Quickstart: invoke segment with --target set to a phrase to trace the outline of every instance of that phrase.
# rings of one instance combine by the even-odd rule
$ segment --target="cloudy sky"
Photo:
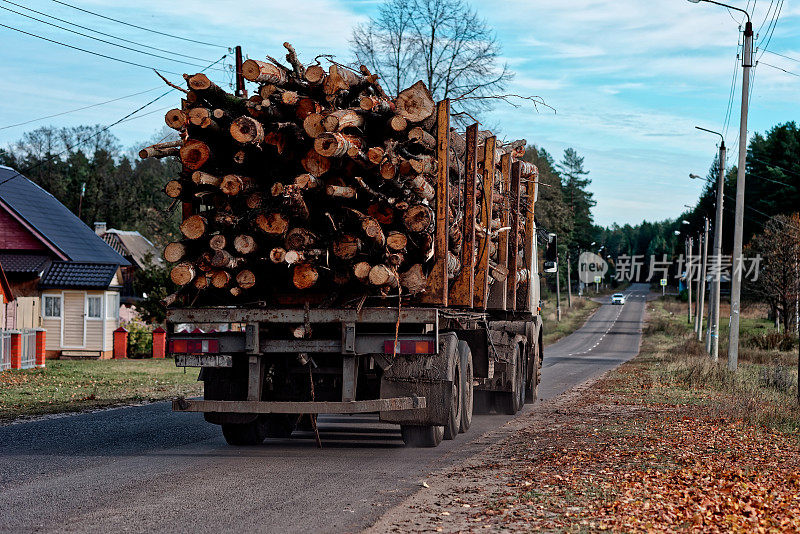
[[[682,0],[510,0],[471,3],[497,32],[505,60],[517,74],[508,92],[542,96],[558,113],[497,106],[485,122],[501,125],[506,138],[523,138],[545,148],[558,159],[565,148],[574,147],[585,159],[596,200],[595,219],[601,225],[673,218],[696,199],[701,185],[688,179],[688,173],[705,174],[716,151],[715,137],[695,131],[694,125],[726,131],[730,162],[735,160],[739,118],[741,71],[736,62],[742,14],[706,3],[695,4]],[[163,92],[163,85],[147,67],[155,67],[177,82],[181,72],[194,72],[225,54],[227,46],[241,44],[249,57],[283,56],[282,42],[291,41],[304,62],[321,53],[333,53],[341,60],[350,60],[348,42],[352,26],[376,13],[379,2],[372,0],[223,1],[149,0],[127,1],[75,0],[13,0],[18,4],[113,36],[184,54],[185,64],[112,46],[0,9],[0,47],[4,74],[0,79],[0,146],[11,143],[29,129],[45,125],[110,124]],[[732,4],[752,12],[758,47],[749,130],[762,132],[780,122],[800,119],[800,5],[780,0],[731,0]],[[127,147],[149,138],[163,126],[163,112],[177,104],[175,92],[153,104],[112,130]],[[206,44],[193,43],[125,25],[74,9],[72,5],[170,35],[186,36]],[[8,0],[0,0],[0,6],[84,33],[91,32],[15,6]],[[93,55],[21,33],[10,28],[141,65],[136,66]],[[117,101],[23,125],[17,123],[122,97]],[[210,72],[219,83],[230,82],[229,59]],[[133,44],[91,33],[98,37],[136,48]],[[731,109],[728,114],[734,72],[736,77]]]

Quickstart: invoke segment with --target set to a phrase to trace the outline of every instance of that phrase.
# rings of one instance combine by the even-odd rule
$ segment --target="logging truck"
[[[505,155],[500,158],[500,191],[512,191],[515,202],[502,204],[499,215],[504,228],[522,226],[520,218],[526,218],[521,243],[514,232],[500,232],[497,263],[489,261],[488,233],[465,232],[462,265],[475,265],[475,269],[462,269],[453,282],[447,278],[447,245],[452,227],[447,213],[436,212],[433,267],[421,302],[405,307],[384,298],[381,305],[346,308],[314,308],[307,302],[287,307],[264,302],[249,306],[172,307],[168,310],[169,348],[178,366],[201,368],[199,379],[205,383],[203,400],[179,398],[173,401],[174,411],[202,412],[207,422],[221,425],[224,437],[230,445],[254,445],[268,437],[287,438],[307,414],[312,422],[317,414],[378,413],[381,421],[400,425],[403,442],[411,447],[432,447],[469,429],[473,413],[514,414],[536,398],[543,356],[539,290],[538,244],[533,205],[537,195],[536,175],[530,175],[523,187],[521,166]],[[477,124],[466,128],[466,221],[475,216],[477,161]],[[214,326],[221,331],[181,332],[174,328],[182,324]],[[554,251],[547,248],[543,271],[555,271]],[[436,193],[448,196],[448,180],[441,175]],[[484,173],[484,187],[493,190],[491,173]],[[491,137],[483,158],[494,159]],[[440,159],[446,158],[447,146],[438,149]],[[524,210],[519,203],[522,198],[532,199]]]
[[[237,67],[237,73],[260,86],[250,99],[237,76],[237,95],[228,94],[202,74],[185,75],[189,89],[180,109],[169,110],[164,121],[181,133],[180,141],[146,147],[141,157],[179,156],[184,171],[165,188],[165,193],[183,206],[182,240],[166,246],[163,257],[174,265],[169,276],[180,290],[166,298],[169,350],[178,366],[199,368],[205,391],[202,399],[175,398],[173,410],[203,413],[207,422],[220,425],[229,445],[254,445],[269,437],[289,437],[299,422],[315,429],[317,414],[378,413],[381,421],[398,425],[406,445],[432,447],[469,429],[474,410],[514,414],[536,397],[543,355],[536,224],[534,217],[538,173],[535,166],[523,160],[525,141],[503,144],[473,123],[462,133],[451,127],[450,101],[435,102],[422,81],[389,99],[365,66],[358,72],[334,63],[327,72],[317,64],[304,68],[287,42],[289,68],[268,56],[270,63],[250,59]],[[555,271],[553,258],[545,257],[544,272]]]

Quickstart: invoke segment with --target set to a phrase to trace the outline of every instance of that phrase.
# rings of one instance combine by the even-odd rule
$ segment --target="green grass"
[[[89,361],[47,360],[47,368],[31,370],[11,370],[0,373],[0,421],[7,421],[25,415],[38,415],[65,412],[144,401],[160,400],[181,395],[199,395],[202,391],[202,383],[197,381],[197,369],[190,369],[185,374],[182,368],[176,368],[173,360],[140,359],[136,360],[95,360]]]
[[[562,298],[561,309],[562,313],[560,322],[556,320],[555,296],[551,294],[551,298],[543,301],[543,306],[541,313],[544,323],[544,345],[547,346],[572,333],[583,325],[586,321],[602,304],[584,298],[572,297],[572,307],[567,306],[566,299]]]
[[[721,335],[720,359],[716,363],[706,354],[704,344],[697,341],[686,319],[685,304],[667,298],[648,303],[648,323],[639,363],[644,366],[646,372],[636,374],[637,380],[629,384],[637,389],[649,391],[648,401],[678,404],[704,405],[721,417],[742,419],[758,426],[794,433],[800,433],[800,408],[797,401],[797,352],[749,346],[747,340],[767,328],[775,328],[762,317],[752,316],[742,318],[741,344],[737,371],[731,373],[727,368],[727,325]]]

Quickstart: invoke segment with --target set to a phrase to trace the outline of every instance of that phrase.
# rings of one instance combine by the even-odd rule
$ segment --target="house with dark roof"
[[[113,332],[119,325],[120,269],[131,264],[49,193],[11,168],[0,166],[0,263],[4,267],[10,287],[16,296],[15,306],[8,307],[6,321],[9,328],[43,328],[47,330],[46,347],[48,357],[111,357]]]
[[[145,270],[158,266],[162,266],[164,262],[159,251],[154,244],[139,232],[114,229],[107,229],[106,222],[94,222],[95,233],[101,237],[105,242],[126,259],[131,264],[120,269],[122,287],[121,296],[123,304],[134,304],[144,296],[136,293],[133,282],[135,277],[136,271]]]

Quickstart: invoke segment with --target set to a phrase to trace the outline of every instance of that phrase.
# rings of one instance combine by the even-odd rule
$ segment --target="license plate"
[[[216,354],[197,355],[187,354],[175,354],[175,361],[177,367],[232,367],[232,355]]]

